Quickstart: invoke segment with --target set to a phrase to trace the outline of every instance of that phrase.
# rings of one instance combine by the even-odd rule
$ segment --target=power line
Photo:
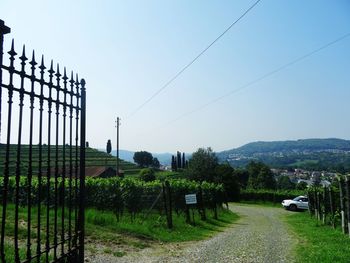
[[[277,68],[246,84],[240,87],[220,96],[190,111],[185,113],[163,125],[163,127],[169,126],[171,124],[185,117],[201,110],[231,95],[249,87],[275,74],[311,56],[329,47],[330,46],[335,44],[345,39],[350,36],[350,32],[316,49],[297,58]]]
[[[222,33],[213,41],[202,51],[192,60],[184,67],[173,77],[167,82],[149,98],[137,108],[128,116],[131,117],[134,115],[153,99],[161,92],[165,89],[174,81],[187,69],[196,61],[212,46],[222,37],[237,23],[248,13],[262,0],[258,0],[251,6],[237,19]]]

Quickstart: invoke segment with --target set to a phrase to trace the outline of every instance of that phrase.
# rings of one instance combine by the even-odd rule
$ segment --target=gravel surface
[[[148,262],[236,262],[243,263],[264,262],[268,263],[287,262],[294,262],[291,251],[297,241],[294,236],[288,233],[286,225],[281,219],[283,214],[290,213],[280,208],[273,208],[249,205],[238,205],[232,204],[229,209],[237,213],[242,217],[237,222],[223,232],[216,235],[212,238],[203,241],[168,244],[155,244],[155,245],[119,258],[118,257],[97,255],[90,257],[89,262]]]

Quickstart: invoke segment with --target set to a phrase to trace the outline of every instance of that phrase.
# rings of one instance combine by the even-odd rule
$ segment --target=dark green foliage
[[[264,202],[282,203],[281,202],[285,199],[291,199],[297,196],[301,195],[305,195],[306,193],[305,191],[291,190],[276,190],[278,191],[272,190],[261,189],[257,190],[253,189],[248,189],[246,190],[241,190],[240,195],[241,202],[242,201]]]
[[[237,201],[239,200],[240,188],[239,180],[237,175],[232,167],[228,164],[221,164],[216,167],[215,171],[216,173],[214,181],[223,185],[229,201]]]
[[[259,162],[255,162],[253,161],[248,164],[247,168],[249,175],[248,183],[248,187],[254,189],[275,189],[276,187],[276,182],[274,178],[273,174],[269,167],[263,163]]]
[[[177,164],[176,159],[174,155],[172,155],[171,167],[172,171],[177,171]]]
[[[157,168],[157,170],[160,166],[160,163],[158,159],[159,158],[154,157],[156,158],[153,158],[152,165],[153,168]]]
[[[215,154],[210,147],[206,149],[202,148],[200,148],[195,152],[194,152],[190,160],[189,161],[187,172],[188,177],[192,180],[199,181],[204,181],[213,182],[216,175],[216,174],[215,170],[218,165],[218,160]]]
[[[112,150],[111,140],[108,140],[107,143],[106,150],[108,154],[110,154]]]
[[[185,154],[183,151],[182,158],[182,167],[183,169],[186,168],[186,163]]]
[[[182,165],[181,152],[177,151],[177,168],[182,168]]]
[[[235,176],[237,176],[240,186],[242,189],[246,189],[248,184],[249,174],[249,172],[248,171],[244,169],[238,168],[239,169],[235,169],[234,172]]]
[[[299,190],[306,190],[308,185],[307,184],[306,182],[302,181],[296,184],[296,189]]]
[[[158,196],[161,191],[162,185],[161,181],[144,182],[144,181],[129,177],[123,178],[115,177],[113,178],[86,178],[86,207],[94,207],[103,210],[109,210],[114,212],[117,216],[121,216],[125,208],[134,218],[135,214],[143,210],[148,210],[153,202]],[[200,184],[196,182],[182,179],[169,180],[171,188],[173,207],[178,212],[184,211],[185,205],[184,194],[198,193],[199,185],[203,190],[203,195],[205,200],[203,204],[205,208],[212,208],[212,201],[215,200],[218,206],[224,202],[224,190],[222,185],[204,182]],[[26,177],[20,177],[20,196],[19,201],[21,205],[26,205],[27,201],[27,187],[28,183]],[[8,200],[13,203],[15,191],[15,177],[9,177]],[[35,176],[32,181],[32,203],[38,203],[38,181]],[[47,199],[46,192],[47,187],[46,180],[42,180],[42,203],[45,203]],[[64,192],[65,201],[68,205],[69,191],[69,184],[65,180],[65,194]],[[54,193],[54,178],[51,181],[51,193]],[[162,209],[162,203],[159,201],[155,208]],[[58,187],[62,189],[62,181],[59,177]],[[3,185],[3,177],[0,177],[0,185]],[[2,190],[0,193],[0,202],[2,199]],[[146,203],[146,198],[150,201]]]
[[[288,176],[280,176],[279,178],[278,176],[277,183],[277,189],[286,190],[290,190],[295,189],[296,185],[292,182],[290,180]],[[301,190],[303,190],[302,188]]]
[[[151,168],[145,168],[141,170],[139,175],[140,179],[146,182],[154,181],[156,179],[154,170]]]
[[[136,163],[140,166],[142,167],[146,167],[151,166],[153,162],[153,158],[152,154],[146,151],[139,151],[134,153],[134,157],[133,158],[135,162]]]

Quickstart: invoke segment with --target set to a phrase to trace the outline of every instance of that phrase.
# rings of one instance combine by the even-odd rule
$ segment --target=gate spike
[[[57,62],[57,71],[56,76],[58,79],[61,75],[59,71],[59,65]]]
[[[51,74],[49,75],[53,75],[54,72],[53,67],[53,60],[51,60],[51,63],[50,68],[48,72]]]
[[[64,67],[64,71],[63,78],[65,81],[65,83],[68,78],[66,72],[66,67]]]
[[[47,68],[44,66],[44,55],[42,55],[41,62],[41,64],[39,68],[43,71]]]
[[[32,68],[36,67],[34,66],[37,65],[37,64],[35,60],[35,52],[33,49],[32,56],[32,61],[31,59],[30,63],[32,66]]]
[[[8,52],[9,56],[10,54],[12,58],[18,54],[15,52],[14,45],[14,39],[12,39],[11,50]]]
[[[78,76],[78,74],[76,74],[76,85],[79,85],[80,84]]]
[[[25,64],[26,59],[27,61],[28,59],[25,55],[25,45],[23,45],[23,48],[21,57],[19,57],[21,60],[23,65],[24,62]]]
[[[71,76],[69,81],[73,87],[74,81],[74,75],[72,70],[71,72]]]

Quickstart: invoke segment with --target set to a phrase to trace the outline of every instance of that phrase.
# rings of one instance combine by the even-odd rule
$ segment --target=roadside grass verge
[[[218,209],[218,220],[213,219],[213,213],[207,209],[207,221],[201,221],[197,211],[194,212],[195,225],[186,223],[184,214],[179,214],[173,213],[173,229],[168,229],[165,215],[160,215],[158,211],[154,211],[146,216],[142,213],[136,215],[132,219],[129,213],[125,213],[118,222],[116,215],[110,211],[103,211],[92,208],[86,209],[85,218],[86,248],[90,254],[110,254],[116,257],[122,257],[131,251],[140,250],[150,246],[155,242],[175,242],[201,240],[212,236],[217,233],[222,231],[237,220],[239,216],[228,210],[224,209]],[[13,204],[8,204],[7,209],[7,216],[5,246],[5,251],[7,262],[14,262],[14,234],[15,208]],[[20,259],[25,261],[26,253],[27,227],[26,223],[28,215],[26,207],[20,207],[18,213],[19,219],[18,234]],[[36,250],[37,234],[37,208],[32,206],[32,223],[31,234],[32,252]],[[46,227],[46,209],[43,205],[42,210],[42,221],[41,242],[42,248],[44,248],[46,236],[45,225]],[[54,210],[50,210],[50,243],[53,243]],[[59,208],[57,212],[58,219],[58,238],[60,241],[61,221],[61,211]],[[68,230],[68,213],[66,210],[65,217],[65,229]],[[72,222],[72,231],[74,231],[74,223],[75,219],[73,217]],[[49,257],[52,258],[51,250]],[[45,261],[43,256],[41,261]]]
[[[154,214],[150,214],[146,217],[144,214],[137,215],[133,220],[129,215],[125,215],[118,221],[113,212],[107,211],[100,211],[93,209],[86,209],[86,232],[87,236],[99,239],[106,240],[106,233],[115,233],[131,235],[131,236],[146,240],[152,240],[164,242],[176,242],[198,240],[204,239],[212,236],[216,233],[224,230],[229,225],[236,221],[239,218],[237,214],[225,209],[219,209],[219,219],[215,220],[211,211],[207,211],[207,221],[201,221],[198,214],[195,210],[194,217],[195,224],[187,224],[185,221],[185,215],[173,213],[173,229],[167,229],[166,218],[164,215]],[[191,214],[191,221],[192,219],[192,212]]]
[[[257,200],[253,201],[247,201],[243,200],[239,202],[235,202],[236,205],[241,205],[239,204],[246,205],[254,205],[258,206],[273,207],[277,207],[281,208],[282,207],[281,203],[277,203],[269,201],[261,201]]]
[[[335,230],[329,226],[322,225],[321,223],[310,217],[309,212],[295,212],[285,217],[286,222],[290,225],[290,227],[297,236],[299,240],[295,250],[296,262],[308,263],[312,263],[316,262],[320,263],[333,262],[341,263],[350,262],[350,239],[348,236],[341,233],[340,229]]]

